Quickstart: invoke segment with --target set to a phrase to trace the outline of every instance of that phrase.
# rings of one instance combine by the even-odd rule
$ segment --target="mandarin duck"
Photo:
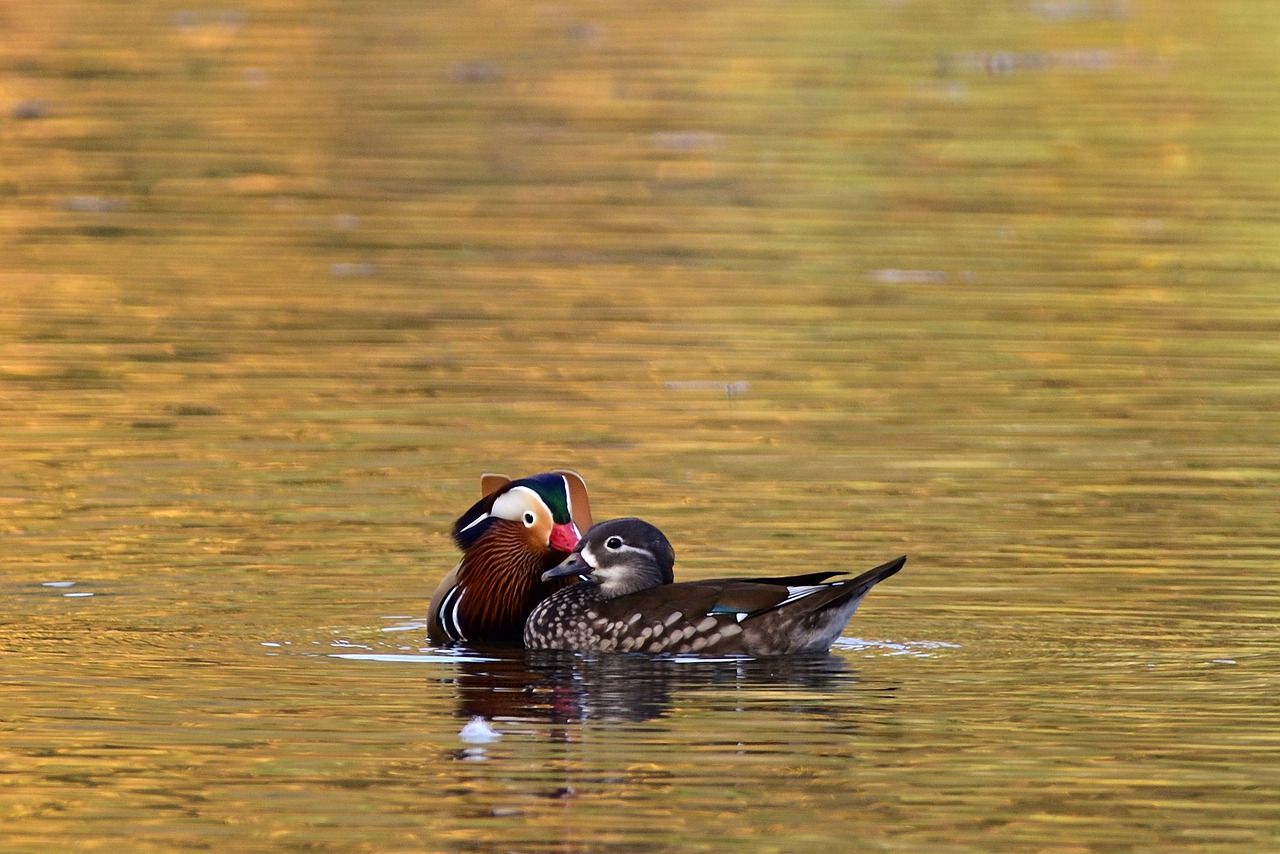
[[[531,649],[557,649],[583,651],[766,656],[827,652],[855,612],[859,602],[875,584],[899,571],[906,562],[905,555],[847,580],[827,581],[841,572],[822,572],[785,577],[727,578],[673,584],[674,549],[659,529],[641,519],[623,518],[603,522],[590,529],[564,563],[543,573],[544,581],[580,575],[583,581],[555,592],[533,610],[524,629],[524,645]]]
[[[432,596],[428,612],[428,636],[433,643],[460,642],[520,642],[525,621],[534,607],[546,597],[572,581],[571,576],[542,580],[542,573],[562,562],[578,543],[581,532],[592,525],[585,481],[571,470],[556,470],[512,481],[503,475],[484,474],[481,479],[483,497],[455,522],[451,536],[464,553],[460,562],[445,576]]]

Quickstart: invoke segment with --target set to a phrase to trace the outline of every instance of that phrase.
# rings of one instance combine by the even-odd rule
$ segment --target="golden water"
[[[1277,600],[1280,361],[1280,8],[1267,3],[1118,0],[863,3],[260,3],[210,9],[153,2],[9,3],[0,10],[0,524],[0,850],[679,851],[1265,851],[1280,848],[1280,605]],[[586,474],[597,516],[644,515],[676,543],[680,577],[866,567],[906,552],[907,569],[871,594],[830,658],[795,662],[707,663],[538,658],[507,650],[432,651],[421,628],[427,596],[454,558],[447,527],[476,498],[480,470],[530,473],[564,464]],[[479,745],[458,734],[479,713],[502,737]]]

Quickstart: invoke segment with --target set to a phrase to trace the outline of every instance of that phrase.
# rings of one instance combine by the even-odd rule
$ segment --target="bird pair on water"
[[[766,656],[827,651],[872,586],[900,570],[907,558],[901,557],[847,580],[829,581],[838,571],[778,577],[740,577],[673,583],[674,550],[660,530],[638,518],[613,519],[593,526],[585,483],[575,471],[556,470],[514,481],[499,475],[482,475],[484,497],[458,519],[451,533],[464,556],[434,592],[429,611],[429,635],[434,642],[521,642],[528,648],[585,651]]]

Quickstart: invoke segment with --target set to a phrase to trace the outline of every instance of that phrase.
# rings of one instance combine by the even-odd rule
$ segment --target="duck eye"
[[[613,536],[606,539],[605,547],[611,550],[618,550],[622,548],[623,542],[620,537]]]
[[[532,527],[535,522],[535,514],[531,511],[526,511],[523,515],[523,522],[526,527]]]

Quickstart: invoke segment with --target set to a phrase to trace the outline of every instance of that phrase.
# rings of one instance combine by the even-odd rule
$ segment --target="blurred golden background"
[[[801,815],[814,845],[859,836],[870,850],[1138,850],[1144,847],[1259,850],[1277,842],[1275,589],[1280,337],[1279,8],[1267,3],[1115,0],[611,3],[263,2],[218,6],[57,1],[0,3],[0,520],[5,536],[5,664],[12,745],[0,757],[12,783],[0,796],[19,847],[326,847],[344,850],[600,850],[595,846],[769,847]],[[905,551],[908,568],[868,599],[850,630],[861,637],[954,644],[924,658],[873,654],[868,678],[900,703],[872,707],[868,741],[822,727],[788,759],[806,782],[782,790],[773,766],[698,765],[677,750],[725,727],[722,701],[675,701],[660,788],[644,772],[619,804],[577,778],[576,814],[539,799],[505,822],[473,817],[514,792],[495,775],[432,799],[457,766],[442,753],[400,790],[426,817],[340,779],[400,773],[399,725],[441,751],[457,730],[445,666],[401,670],[265,656],[261,644],[384,643],[383,615],[418,615],[454,555],[447,528],[475,498],[481,470],[526,474],[567,465],[585,474],[598,518],[638,514],[662,526],[678,549],[677,577],[867,567]],[[779,805],[770,819],[729,821],[734,803],[710,783],[742,772],[742,798]],[[648,762],[655,743],[620,732],[594,757],[609,767]],[[298,799],[275,813],[247,782],[264,767]],[[278,754],[318,738],[349,751],[297,768]],[[770,745],[794,725],[786,719],[738,724],[743,743]],[[806,700],[823,717],[852,702],[845,682]],[[227,731],[188,741],[191,716],[224,715]],[[241,727],[256,733],[235,762],[222,755]],[[865,784],[868,813],[831,800]],[[851,782],[856,755],[886,759]],[[600,837],[625,807],[637,824]]]

